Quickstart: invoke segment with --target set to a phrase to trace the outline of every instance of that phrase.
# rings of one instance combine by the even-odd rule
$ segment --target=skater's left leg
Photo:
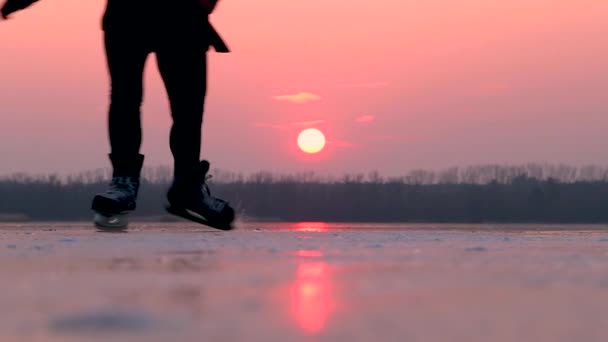
[[[108,69],[110,76],[111,93],[108,117],[108,124],[111,149],[109,156],[112,167],[112,179],[106,191],[95,195],[91,207],[96,213],[95,222],[102,226],[112,227],[125,226],[127,221],[115,219],[135,209],[139,186],[140,171],[142,167],[144,156],[139,153],[141,142],[141,134],[140,109],[143,93],[143,75],[146,59],[151,50],[149,40],[139,32],[124,30],[106,30],[104,38]]]

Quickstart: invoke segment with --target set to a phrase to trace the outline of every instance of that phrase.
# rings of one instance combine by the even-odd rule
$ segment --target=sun
[[[297,141],[299,148],[304,152],[312,154],[320,152],[325,146],[326,142],[325,137],[322,132],[317,129],[311,128],[302,131],[299,135]]]

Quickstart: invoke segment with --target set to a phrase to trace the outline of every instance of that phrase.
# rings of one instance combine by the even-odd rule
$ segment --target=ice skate
[[[206,182],[208,179],[209,163],[206,161],[201,161],[190,177],[181,178],[177,177],[168,192],[167,197],[169,203],[166,208],[168,212],[179,217],[211,227],[222,230],[229,230],[233,229],[232,223],[235,217],[235,211],[227,201],[213,197]]]
[[[110,156],[114,167],[114,174],[107,190],[103,193],[98,194],[94,197],[91,208],[95,212],[93,221],[98,228],[105,230],[121,230],[127,228],[129,214],[135,211],[140,182],[139,175],[143,161],[143,156],[137,156],[132,160],[124,158],[120,159]]]
[[[129,212],[124,212],[116,214],[107,213],[95,212],[94,217],[94,222],[96,227],[102,230],[123,230],[127,228],[129,223],[128,218]]]

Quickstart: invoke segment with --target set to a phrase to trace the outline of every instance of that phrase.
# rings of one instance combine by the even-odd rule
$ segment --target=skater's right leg
[[[112,179],[107,190],[95,196],[91,208],[97,213],[96,224],[109,227],[126,225],[125,221],[119,220],[113,223],[112,218],[123,215],[135,209],[140,180],[140,174],[144,157],[139,152],[141,144],[141,132],[140,111],[143,95],[143,75],[145,63],[150,50],[144,36],[136,36],[134,32],[112,31],[105,31],[105,43],[107,62],[110,75],[111,90],[109,114],[108,120],[111,151],[109,155],[112,166]]]
[[[205,43],[205,28],[184,24],[166,32],[156,50],[159,70],[169,97],[173,122],[170,138],[170,146],[174,159],[174,181],[167,194],[170,212],[180,216],[197,218],[221,229],[230,229],[236,213],[227,201],[212,196],[206,181],[210,163],[200,160],[202,124],[207,85],[207,48]]]

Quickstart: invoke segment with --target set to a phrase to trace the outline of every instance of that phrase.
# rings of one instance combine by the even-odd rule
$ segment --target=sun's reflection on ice
[[[296,272],[296,280],[293,286],[294,297],[293,308],[293,313],[298,324],[303,331],[309,334],[319,333],[325,326],[329,317],[333,311],[335,304],[332,295],[332,285],[329,276],[329,266],[324,261],[305,261],[298,265]],[[318,251],[309,251],[301,250],[296,253],[297,255],[308,258],[313,257],[321,257],[322,253]]]

